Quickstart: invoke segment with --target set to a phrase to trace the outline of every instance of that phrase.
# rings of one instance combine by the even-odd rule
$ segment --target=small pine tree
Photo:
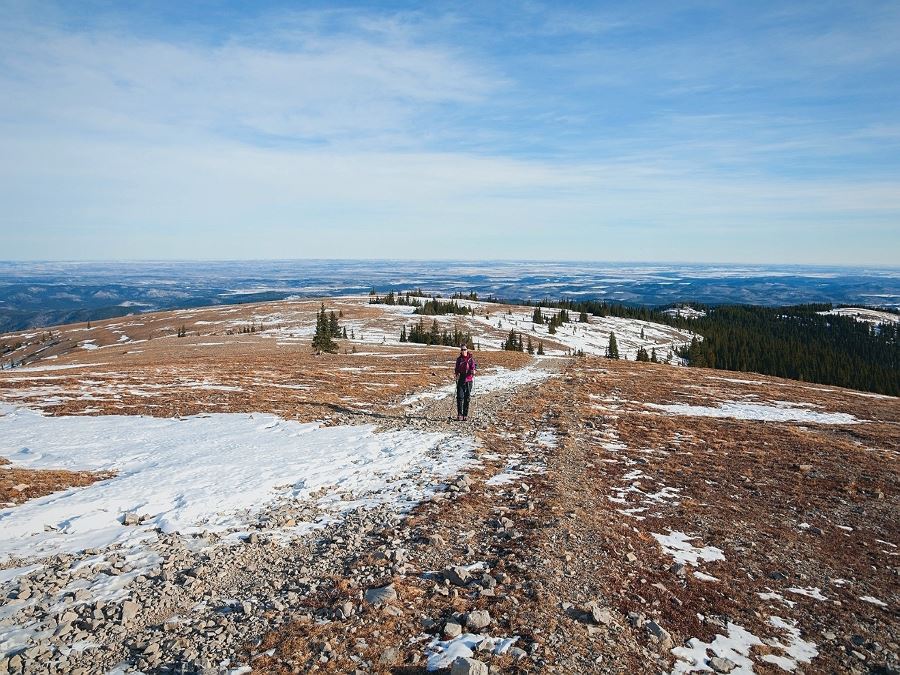
[[[428,338],[428,344],[433,345],[440,344],[441,340],[441,336],[438,322],[434,319],[432,323]]]
[[[613,359],[619,359],[620,357],[618,349],[617,342],[615,335],[611,331],[607,350],[607,354],[608,358]]]
[[[645,348],[642,346],[638,349],[636,357],[636,361],[641,362],[649,362],[650,358]]]
[[[334,311],[331,311],[329,317],[329,333],[331,337],[336,337],[340,335],[340,329],[339,325],[338,318]]]
[[[545,355],[544,346],[542,341],[539,341],[538,347],[537,350],[537,355]]]
[[[502,348],[506,351],[516,351],[516,335],[515,330],[511,329],[505,342]]]
[[[346,327],[343,327],[342,333],[342,337],[343,339],[347,339],[348,337],[348,335]]]
[[[640,337],[642,340],[645,339],[645,332],[644,327],[641,327]]]
[[[402,328],[400,336],[400,342],[403,343],[407,342],[407,333],[405,324]]]
[[[653,363],[658,363],[658,359],[655,347],[653,347],[652,349],[651,347],[651,352],[650,361]]]
[[[586,311],[582,310],[580,313],[579,318],[579,322],[582,323],[587,323],[589,322],[588,315]]]
[[[535,350],[532,341],[531,336],[529,336],[527,342],[527,353],[533,355]]]
[[[335,353],[337,350],[337,344],[333,341],[330,326],[330,322],[323,303],[322,303],[320,311],[317,315],[316,327],[312,344],[317,353]]]

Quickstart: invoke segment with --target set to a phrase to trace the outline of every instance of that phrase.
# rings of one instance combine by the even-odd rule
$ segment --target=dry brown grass
[[[396,403],[415,391],[451,383],[456,349],[415,345],[387,346],[339,341],[342,353],[315,355],[307,338],[267,333],[225,334],[221,324],[200,323],[210,333],[182,338],[171,337],[184,316],[163,313],[139,317],[147,334],[168,334],[135,345],[110,343],[101,349],[73,352],[47,363],[53,370],[16,370],[0,372],[0,400],[37,407],[52,415],[93,414],[137,414],[164,417],[220,412],[270,412],[289,419],[310,421],[357,413],[397,414]],[[252,322],[267,314],[257,309],[240,308],[242,315],[234,317],[232,308],[198,310],[191,320],[205,322],[221,321]],[[482,372],[496,366],[518,368],[529,360],[528,355],[494,351],[476,353]],[[277,303],[280,312],[290,315],[294,321],[312,320],[319,303]],[[361,315],[378,314],[379,309],[347,304],[344,321],[362,321]],[[98,345],[113,339],[114,335],[96,338]],[[90,335],[106,330],[99,323]]]
[[[63,470],[39,470],[10,467],[8,460],[0,459],[0,485],[0,505],[11,506],[21,504],[29,500],[74,487],[84,487],[95,482],[111,478],[115,474],[103,472],[75,472]]]

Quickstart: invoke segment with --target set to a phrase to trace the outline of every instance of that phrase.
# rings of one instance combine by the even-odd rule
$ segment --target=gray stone
[[[612,617],[609,610],[605,608],[601,608],[596,605],[592,605],[590,609],[591,617],[595,624],[610,625],[612,622]]]
[[[365,600],[369,603],[376,606],[389,604],[397,599],[397,594],[393,584],[390,584],[384,587],[368,589],[365,593]]]
[[[140,607],[137,603],[127,600],[122,603],[121,610],[121,619],[123,623],[133,620],[137,615]]]
[[[464,587],[468,584],[472,577],[471,573],[464,567],[460,566],[455,566],[446,569],[443,573],[445,578],[453,584],[457,586]]]
[[[381,654],[379,658],[379,664],[384,665],[394,665],[398,663],[400,659],[400,652],[398,648],[394,647],[387,647]]]
[[[447,622],[444,627],[443,632],[446,637],[450,638],[454,638],[459,636],[462,632],[462,627],[457,621],[453,620]]]
[[[466,628],[472,631],[478,631],[488,626],[491,622],[491,618],[489,612],[486,610],[475,610],[466,614],[465,621]]]
[[[716,656],[709,659],[708,664],[716,673],[730,673],[736,666],[736,664],[730,660],[726,658]]]
[[[459,657],[451,665],[450,675],[489,675],[489,668],[485,663],[471,658]]]
[[[527,656],[526,651],[518,647],[512,647],[506,652],[510,657],[517,661]]]
[[[646,623],[644,627],[658,642],[661,649],[670,649],[674,644],[670,634],[656,622],[651,620]]]

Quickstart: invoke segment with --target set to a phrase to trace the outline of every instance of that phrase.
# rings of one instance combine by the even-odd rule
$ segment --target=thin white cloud
[[[871,246],[900,215],[900,182],[895,175],[846,171],[806,178],[771,171],[771,165],[789,154],[822,160],[896,140],[894,123],[869,123],[837,135],[799,115],[662,109],[644,119],[604,128],[591,108],[542,105],[552,83],[514,78],[507,64],[434,35],[443,27],[463,25],[454,16],[388,15],[330,11],[286,14],[255,20],[247,29],[215,42],[136,35],[120,27],[94,26],[73,31],[46,22],[22,21],[0,33],[0,221],[10,257],[142,257],[439,256],[447,236],[463,225],[484,257],[740,259],[728,250],[738,247],[745,260],[763,260],[774,233],[793,242],[825,227],[830,235],[809,242],[808,252],[822,260],[893,262],[890,246]],[[697,63],[705,50],[681,43],[644,50],[590,47],[555,55],[534,54],[544,73],[557,73],[576,90],[661,82],[673,87],[728,86],[718,75],[747,57],[747,44],[725,54],[722,63]],[[590,25],[574,15],[559,15],[547,36],[575,32],[574,21],[593,37],[619,29],[602,16]],[[866,224],[866,232],[836,226],[841,221]],[[664,79],[653,74],[661,63],[671,67]],[[589,137],[571,132],[597,126]],[[531,151],[544,142],[553,152]]]
[[[129,132],[128,125],[139,135],[169,127],[220,134],[268,134],[297,139],[329,142],[402,130],[435,105],[471,103],[485,97],[498,85],[498,79],[449,50],[438,46],[416,44],[412,38],[381,31],[326,36],[293,30],[290,48],[278,50],[231,41],[219,46],[186,45],[105,33],[69,33],[42,26],[3,33],[1,90],[8,94],[5,118],[47,122],[74,132]]]

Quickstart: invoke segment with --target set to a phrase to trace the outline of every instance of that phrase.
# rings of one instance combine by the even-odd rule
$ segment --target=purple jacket
[[[473,380],[477,365],[474,358],[470,352],[465,357],[461,355],[456,359],[455,373],[457,377],[464,376],[466,382],[471,382]]]

